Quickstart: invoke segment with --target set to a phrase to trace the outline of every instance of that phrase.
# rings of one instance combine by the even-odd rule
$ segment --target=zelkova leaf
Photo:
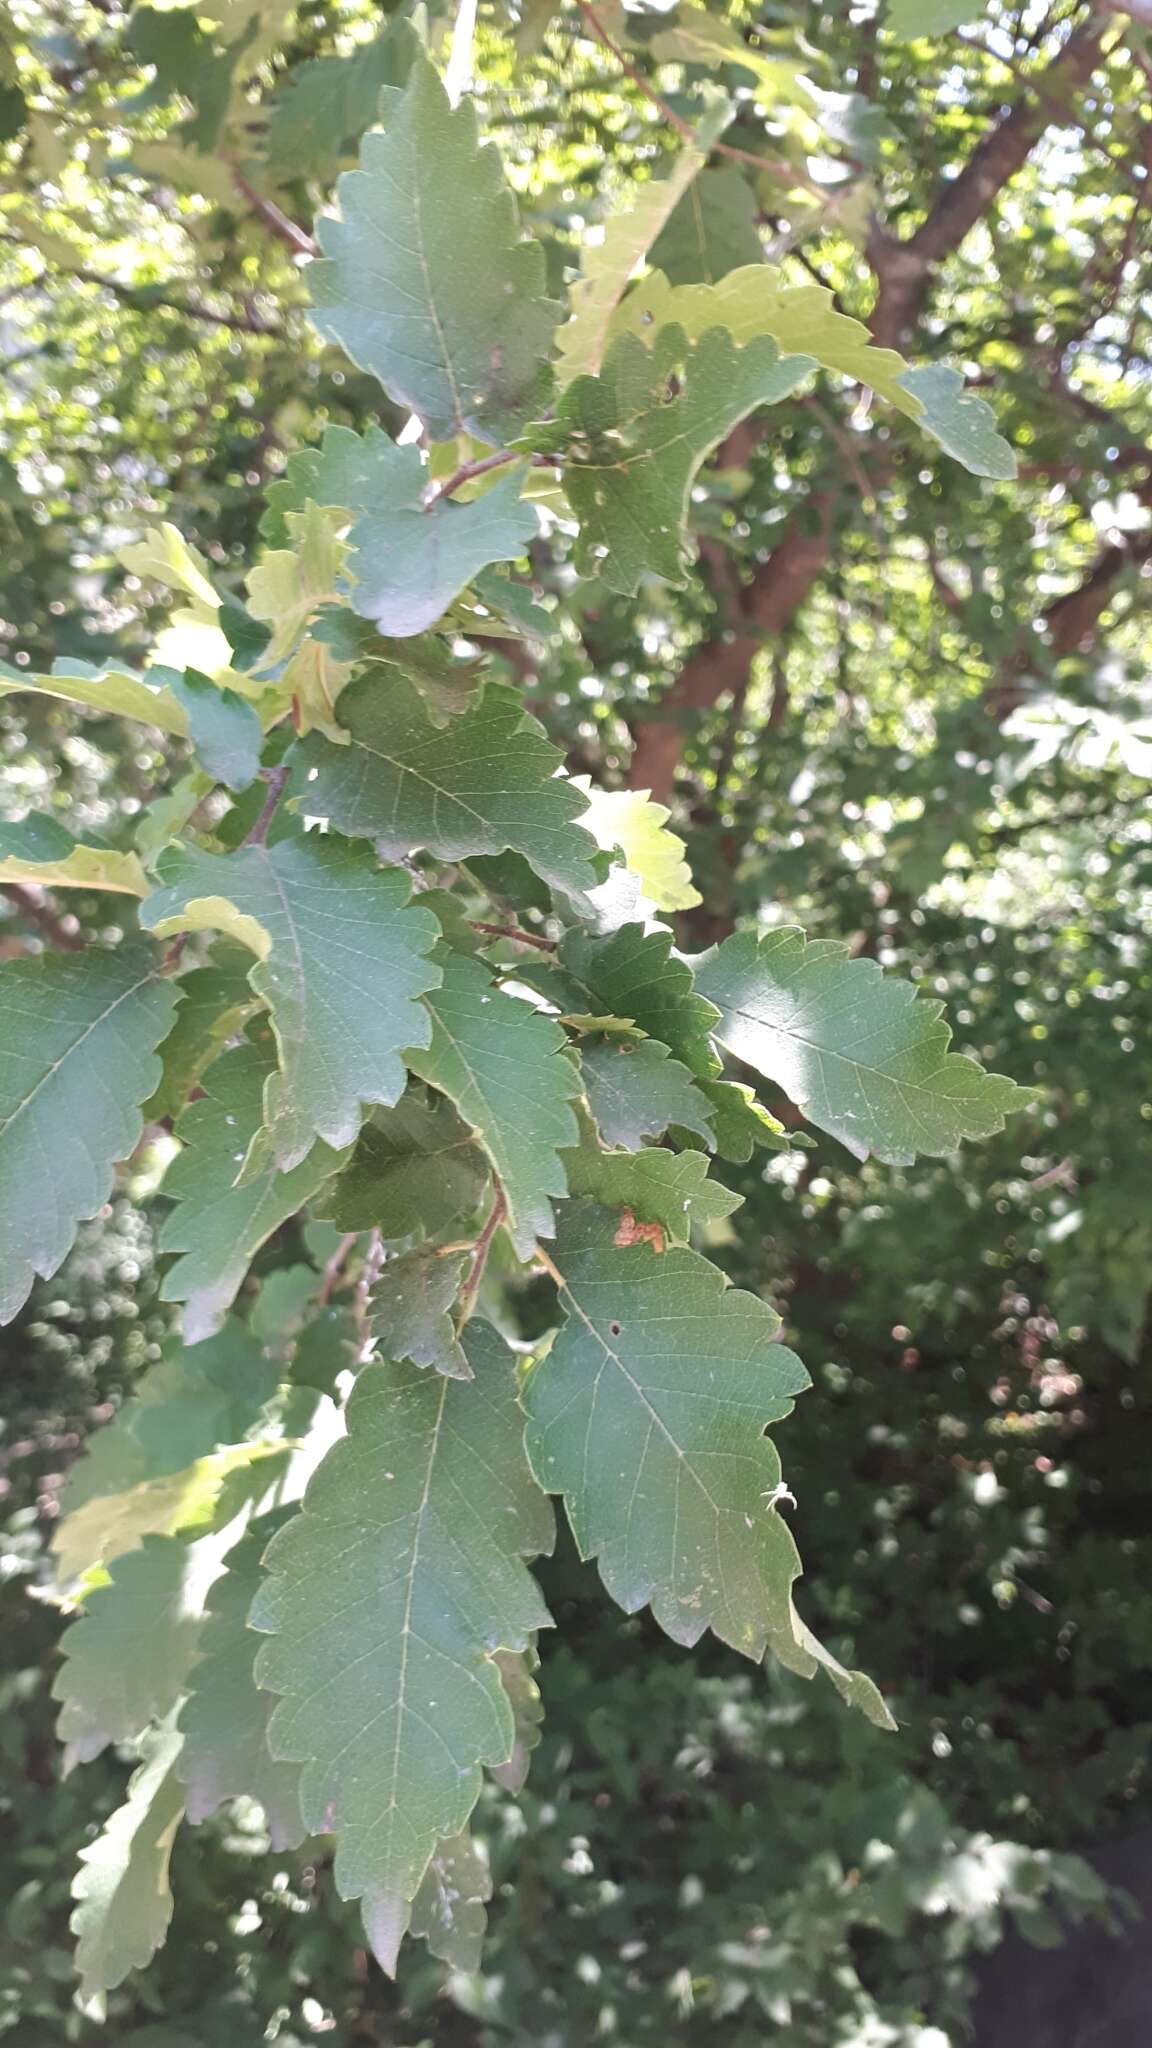
[[[466,1256],[438,1256],[434,1250],[419,1250],[385,1261],[372,1293],[370,1327],[381,1357],[391,1361],[406,1361],[421,1367],[429,1367],[451,1378],[464,1379],[472,1376],[450,1313],[467,1266]]]
[[[650,352],[636,336],[625,333],[613,344],[600,378],[580,377],[564,392],[548,442],[563,453],[566,494],[581,525],[577,563],[622,595],[634,595],[644,574],[658,575],[674,585],[684,582],[688,559],[687,522],[692,482],[706,457],[740,421],[760,406],[783,400],[815,366],[808,355],[782,358],[775,342],[765,335],[739,348],[728,332],[715,327],[692,345],[679,327],[663,327]],[[676,396],[668,397],[671,378],[683,379]]]
[[[9,962],[0,969],[0,1323],[10,1322],[27,1298],[35,1276],[51,1277],[67,1254],[79,1221],[96,1214],[110,1193],[115,1163],[130,1156],[143,1130],[140,1106],[161,1078],[155,1048],[167,1032],[177,996],[173,985],[158,974],[159,958],[153,948],[128,941],[115,952],[90,947],[83,953]]]
[[[262,1639],[248,1625],[248,1610],[263,1581],[261,1562],[271,1531],[262,1517],[229,1553],[226,1569],[208,1595],[195,1663],[188,1684],[189,1695],[179,1715],[183,1744],[177,1771],[185,1787],[188,1818],[194,1823],[207,1819],[230,1799],[248,1795],[263,1807],[273,1850],[281,1851],[297,1847],[306,1835],[299,1809],[298,1766],[275,1761],[268,1747],[268,1723],[276,1699],[256,1686],[253,1666]]]
[[[580,1147],[564,1157],[571,1195],[587,1196],[605,1208],[630,1211],[638,1221],[658,1225],[672,1242],[687,1242],[692,1228],[723,1220],[741,1205],[743,1198],[709,1178],[707,1159],[699,1151],[689,1150],[679,1154],[654,1146],[643,1146],[638,1150],[603,1150],[587,1133]]]
[[[512,1711],[515,1727],[515,1748],[506,1763],[490,1767],[491,1775],[505,1790],[516,1793],[522,1790],[528,1778],[532,1754],[541,1740],[544,1717],[543,1701],[535,1676],[540,1664],[539,1655],[534,1641],[524,1652],[501,1651],[495,1659]]]
[[[132,1969],[143,1967],[163,1943],[172,1914],[172,1896],[167,1879],[172,1845],[184,1806],[176,1768],[180,1735],[165,1729],[153,1739],[147,1755],[130,1781],[126,1802],[113,1812],[98,1838],[80,1851],[81,1866],[72,1885],[76,1906],[69,1925],[77,1937],[76,1960],[83,1998],[91,1998],[122,1983]]]
[[[633,1045],[603,1044],[582,1049],[581,1068],[589,1106],[606,1144],[635,1150],[648,1139],[657,1138],[673,1125],[698,1134],[710,1149],[713,1141],[708,1105],[686,1067],[670,1055],[667,1047],[652,1039]]]
[[[302,1763],[301,1814],[308,1829],[336,1834],[335,1877],[340,1896],[412,1899],[439,1842],[463,1828],[480,1789],[482,1765],[508,1759],[516,1741],[512,1714],[492,1652],[523,1647],[549,1617],[523,1559],[551,1547],[551,1513],[527,1471],[518,1424],[512,1354],[490,1328],[473,1323],[465,1341],[474,1379],[464,1384],[390,1362],[363,1370],[348,1402],[348,1434],[318,1467],[299,1515],[274,1538],[267,1554],[268,1578],[252,1609],[251,1624],[272,1636],[257,1657],[257,1682],[282,1696],[269,1733],[275,1756]]]
[[[185,930],[220,929],[249,947],[260,964],[251,971],[252,988],[269,1007],[281,1063],[266,1085],[265,1110],[275,1158],[285,1172],[302,1163],[317,1136],[337,1150],[352,1142],[359,1128],[362,1102],[393,1103],[407,1082],[400,1047],[428,1044],[429,1026],[417,998],[438,984],[441,971],[426,958],[440,933],[431,914],[410,904],[411,884],[399,870],[380,870],[370,852],[329,835],[313,833],[218,856],[189,848],[167,848],[156,865],[160,888],[141,906],[142,923],[164,936]]]
[[[485,673],[481,662],[456,658],[440,637],[431,634],[398,641],[380,635],[369,622],[346,608],[330,607],[320,615],[313,628],[313,639],[328,649],[336,661],[355,669],[358,675],[371,674],[382,687],[398,676],[418,691],[434,724],[443,724],[470,706]],[[347,743],[347,733],[340,727],[340,743]]]
[[[223,1054],[204,1074],[201,1094],[184,1112],[175,1128],[183,1149],[165,1176],[164,1192],[175,1203],[161,1230],[160,1249],[181,1254],[166,1272],[160,1289],[163,1300],[184,1303],[183,1326],[186,1341],[193,1346],[218,1331],[242,1284],[252,1258],[275,1230],[306,1204],[348,1156],[317,1141],[296,1167],[284,1173],[262,1158],[237,1186],[238,1175],[262,1126],[264,1094],[275,1065],[268,1049],[250,1042]]]
[[[420,1076],[447,1095],[478,1136],[494,1166],[504,1192],[510,1233],[520,1257],[529,1257],[537,1236],[551,1237],[554,1227],[552,1200],[567,1191],[559,1150],[577,1142],[577,1123],[571,1103],[581,1090],[575,1065],[567,1056],[564,1030],[529,1005],[498,990],[479,961],[455,954],[445,962],[443,986],[427,1000],[433,1027],[430,1047],[409,1050],[409,1063]]]
[[[113,715],[138,719],[175,736],[188,736],[188,712],[167,687],[114,666],[102,670],[80,662],[60,662],[50,673],[17,671],[0,664],[0,695],[29,690]]]
[[[324,338],[338,341],[359,367],[377,376],[390,397],[417,413],[435,441],[472,431],[499,444],[510,422],[525,413],[540,394],[558,309],[544,297],[544,255],[538,243],[522,242],[515,203],[494,150],[479,143],[475,109],[468,99],[454,110],[430,61],[417,60],[401,99],[388,101],[386,133],[365,136],[359,169],[342,177],[336,189],[342,218],[321,218],[317,232],[326,259],[310,272],[315,324]]]
[[[56,1729],[69,1761],[90,1762],[110,1743],[122,1743],[140,1735],[153,1719],[163,1719],[176,1704],[195,1649],[198,1620],[193,1552],[175,1537],[152,1535],[115,1562],[109,1583],[98,1586],[87,1596],[84,1613],[63,1633],[63,1661],[52,1686],[53,1697],[62,1703]]]
[[[885,976],[875,961],[851,958],[845,946],[833,941],[808,942],[797,927],[783,927],[758,938],[752,933],[737,934],[695,963],[698,985],[722,1012],[716,1036],[730,1052],[778,1085],[812,1122],[838,1139],[860,1160],[873,1155],[889,1164],[906,1165],[923,1153],[939,1157],[955,1149],[963,1139],[985,1137],[1003,1129],[1006,1115],[1028,1103],[1031,1094],[1003,1076],[986,1073],[972,1058],[948,1051],[951,1035],[939,1001],[918,998],[912,984]]]
[[[404,678],[367,675],[348,685],[339,701],[339,716],[353,744],[340,748],[314,734],[299,747],[301,803],[308,812],[327,818],[345,834],[371,838],[384,856],[399,856],[423,847],[446,861],[515,849],[553,886],[578,894],[596,886],[596,842],[579,822],[589,805],[586,793],[556,773],[564,756],[525,709],[517,690],[489,683],[478,703],[445,726],[434,724],[424,700]]]
[[[663,1042],[698,1078],[717,1074],[721,1066],[710,1041],[720,1013],[695,985],[691,965],[674,951],[672,934],[661,927],[648,931],[638,924],[625,924],[605,939],[575,927],[561,941],[559,961],[581,995],[576,1008],[630,1019],[649,1036]]]
[[[701,902],[700,892],[695,888],[686,858],[684,841],[667,827],[671,812],[644,790],[601,790],[592,787],[588,777],[573,778],[575,786],[585,793],[590,807],[581,822],[605,850],[619,850],[629,872],[639,879],[642,899],[654,910],[669,912],[690,909]]]
[[[563,1495],[581,1555],[596,1559],[609,1594],[630,1614],[647,1605],[674,1641],[691,1646],[708,1630],[754,1660],[769,1647],[791,1668],[812,1676],[819,1664],[883,1726],[889,1719],[878,1694],[857,1674],[846,1674],[809,1639],[792,1606],[791,1587],[801,1568],[791,1536],[773,1503],[781,1478],[779,1458],[764,1430],[790,1413],[794,1397],[811,1383],[798,1357],[775,1341],[780,1320],[761,1298],[728,1286],[719,1271],[693,1252],[676,1247],[659,1254],[647,1241],[615,1245],[616,1217],[585,1202],[566,1209],[556,1247],[556,1271],[568,1320],[523,1387],[528,1457],[541,1484]]]
[[[258,773],[263,735],[259,716],[251,703],[242,695],[191,668],[182,673],[162,671],[168,678],[167,686],[187,713],[190,738],[201,763],[210,777],[235,791],[246,789]]]
[[[648,253],[649,263],[675,284],[714,283],[737,268],[762,263],[765,258],[758,225],[759,211],[755,185],[734,166],[725,165],[702,171],[681,199]]]
[[[121,893],[143,897],[151,886],[135,853],[121,852],[95,843],[78,841],[57,820],[46,815],[31,814],[16,822],[0,822],[0,883],[29,882],[51,888],[72,887]]]
[[[162,1066],[162,1080],[144,1107],[144,1116],[154,1121],[178,1114],[195,1083],[258,1005],[247,976],[248,955],[240,949],[221,949],[221,963],[195,968],[181,977],[177,985],[180,997],[173,1024],[159,1049]]]
[[[705,165],[708,153],[732,117],[732,104],[724,97],[708,112],[695,137],[680,150],[668,175],[632,188],[623,206],[606,217],[601,243],[583,250],[581,277],[571,291],[571,317],[557,335],[558,377],[564,383],[581,374],[595,374],[599,370],[607,342],[611,319],[632,275]]]
[[[476,1210],[489,1172],[473,1132],[445,1099],[413,1084],[393,1109],[377,1110],[362,1130],[350,1161],[317,1204],[318,1212],[333,1221],[342,1231],[379,1230],[384,1240],[434,1237]]]
[[[394,15],[376,38],[343,56],[324,56],[293,67],[277,94],[269,122],[267,140],[269,163],[291,175],[326,179],[335,171],[345,142],[362,134],[375,120],[381,87],[401,87],[422,47],[412,22]]]
[[[947,364],[933,364],[909,370],[901,380],[901,387],[915,398],[923,408],[917,423],[971,473],[1000,481],[1013,479],[1017,473],[1016,458],[1009,444],[997,431],[994,412],[982,397],[965,391],[963,373]]]
[[[487,1923],[486,1905],[492,1894],[492,1882],[486,1853],[466,1829],[437,1846],[414,1900],[403,1903],[390,1894],[366,1893],[362,1901],[362,1918],[366,1936],[378,1963],[388,1976],[394,1976],[403,1934],[426,1940],[429,1950],[453,1970],[468,1973],[479,1969]]]

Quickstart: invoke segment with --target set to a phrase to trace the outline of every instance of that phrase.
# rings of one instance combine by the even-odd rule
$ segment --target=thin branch
[[[66,914],[58,911],[49,895],[37,886],[14,882],[2,884],[2,892],[19,912],[49,944],[60,950],[69,951],[83,950],[86,942],[78,930],[72,930],[66,920]]]
[[[324,1266],[321,1284],[318,1294],[318,1304],[322,1307],[328,1304],[344,1273],[348,1257],[357,1240],[356,1232],[343,1237]]]
[[[372,1341],[368,1320],[371,1294],[384,1262],[384,1245],[381,1232],[375,1227],[371,1234],[368,1247],[356,1288],[355,1316],[360,1342],[361,1354],[366,1353]]]
[[[510,450],[495,453],[479,459],[461,464],[455,471],[432,489],[425,502],[425,509],[429,509],[441,499],[451,496],[457,489],[474,478],[521,458],[515,452]]]
[[[503,1189],[497,1181],[492,1207],[476,1242],[472,1263],[460,1293],[458,1305],[458,1326],[462,1327],[472,1313],[485,1270],[490,1249],[497,1231],[507,1215],[507,1205]]]
[[[524,931],[518,926],[469,920],[470,928],[480,933],[514,942],[529,947],[550,952],[556,949],[556,941]]]
[[[264,802],[255,822],[241,843],[245,846],[266,844],[267,834],[288,780],[290,771],[287,762],[263,772],[262,777],[267,786]]]
[[[23,289],[39,289],[53,283],[73,279],[106,291],[131,308],[142,312],[163,311],[231,331],[259,336],[275,336],[284,332],[278,324],[267,322],[250,310],[228,314],[218,313],[198,299],[171,296],[159,287],[148,283],[131,284],[81,265],[69,265],[52,274],[47,267]],[[1,233],[0,242],[26,254],[28,246],[17,234]],[[10,359],[6,368],[25,358]],[[25,351],[25,355],[40,351]]]
[[[312,258],[319,254],[318,246],[312,237],[289,218],[274,201],[260,194],[233,165],[231,171],[234,187],[248,202],[254,211],[264,222],[272,234],[296,255]]]

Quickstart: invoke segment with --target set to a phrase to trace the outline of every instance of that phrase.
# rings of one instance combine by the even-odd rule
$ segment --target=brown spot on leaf
[[[613,1240],[616,1247],[624,1248],[643,1242],[649,1243],[661,1255],[665,1249],[665,1235],[662,1226],[656,1223],[639,1222],[630,1209],[624,1209]]]

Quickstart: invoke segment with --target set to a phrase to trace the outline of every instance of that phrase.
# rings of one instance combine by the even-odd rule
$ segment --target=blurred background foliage
[[[605,5],[598,16],[675,111],[715,72],[741,100],[731,141],[775,166],[710,169],[712,274],[761,253],[928,361],[947,354],[991,400],[1022,461],[1018,483],[982,484],[831,380],[724,447],[696,502],[702,573],[684,593],[650,585],[635,602],[574,582],[561,526],[530,565],[552,628],[540,641],[491,643],[580,772],[654,789],[675,807],[705,899],[679,933],[693,951],[741,919],[795,918],[903,970],[946,1001],[961,1044],[1037,1092],[1003,1138],[906,1171],[858,1165],[829,1139],[737,1173],[745,1205],[709,1247],[735,1279],[772,1297],[815,1380],[782,1438],[813,1620],[877,1676],[903,1723],[894,1741],[842,1715],[831,1698],[709,1648],[691,1658],[607,1603],[592,1572],[563,1550],[543,1574],[565,1641],[542,1644],[546,1731],[520,1802],[492,1787],[480,1817],[497,1885],[482,1973],[454,1978],[416,1949],[393,1989],[368,1962],[323,1863],[269,1855],[254,1809],[182,1840],[173,1936],[151,1970],[112,1995],[106,2027],[75,2010],[66,1927],[74,1855],[121,1795],[127,1764],[108,1759],[62,1781],[49,1716],[59,1617],[37,1594],[61,1473],[157,1353],[164,1329],[149,1222],[118,1198],[0,1342],[4,1421],[0,1447],[1,2031],[23,2048],[106,2041],[156,2048],[313,2040],[480,2045],[788,2042],[796,2048],[945,2048],[965,2041],[976,1963],[1013,1926],[1042,1949],[1105,1896],[1076,1851],[1132,1834],[1152,1818],[1152,1614],[1145,1505],[1152,1450],[1152,699],[1149,695],[1152,444],[1151,58],[1138,26],[1076,5],[995,6],[949,39],[901,40],[862,8],[787,4],[710,9],[734,41],[780,62],[774,90],[740,61],[675,64],[660,47],[673,16]],[[214,0],[202,10],[93,0],[13,0],[0,53],[0,353],[5,365],[0,483],[0,656],[17,667],[145,654],[166,622],[158,596],[117,562],[157,515],[177,524],[236,589],[253,557],[264,487],[329,422],[401,424],[304,322],[309,219],[353,149],[391,64],[388,11],[366,1]],[[658,174],[679,137],[577,8],[483,0],[475,45],[476,89],[563,290],[566,260],[637,166]],[[179,747],[42,699],[0,698],[6,816],[41,808],[116,840],[179,760]],[[66,915],[23,891],[0,914],[5,956],[108,919],[108,899],[70,895]],[[931,248],[910,296],[891,249],[930,228]],[[661,256],[680,281],[702,260],[684,237]],[[260,1270],[299,1258],[289,1229]],[[452,22],[418,10],[437,44]]]

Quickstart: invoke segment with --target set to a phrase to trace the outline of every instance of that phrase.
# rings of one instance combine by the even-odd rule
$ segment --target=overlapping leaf
[[[381,1356],[389,1361],[406,1361],[462,1380],[471,1374],[450,1313],[457,1296],[467,1263],[466,1256],[438,1256],[434,1250],[418,1250],[384,1262],[371,1298],[371,1330]]]
[[[719,1016],[716,1007],[694,985],[692,967],[674,951],[673,936],[665,929],[646,930],[638,924],[625,924],[605,939],[578,927],[567,932],[558,953],[562,968],[580,994],[572,1008],[631,1020],[650,1037],[660,1040],[699,1078],[719,1073],[719,1063],[710,1041]]]
[[[630,1211],[639,1221],[658,1225],[673,1242],[687,1242],[691,1229],[723,1220],[741,1205],[742,1197],[709,1178],[707,1159],[698,1151],[675,1152],[648,1145],[636,1150],[604,1150],[586,1133],[580,1147],[564,1156],[571,1195],[587,1196],[605,1208]]]
[[[386,1241],[411,1237],[433,1238],[468,1216],[479,1204],[488,1169],[471,1130],[446,1100],[413,1084],[394,1108],[376,1111],[362,1130],[350,1161],[316,1206],[343,1231],[378,1229]]]
[[[585,1047],[581,1055],[581,1069],[589,1106],[607,1145],[637,1149],[645,1140],[659,1137],[673,1125],[696,1133],[710,1148],[714,1139],[708,1116],[709,1106],[686,1067],[654,1039],[635,1044],[607,1044]]]
[[[1029,1093],[1005,1077],[986,1073],[974,1060],[948,1050],[951,1036],[940,1002],[918,998],[912,984],[884,975],[874,960],[854,959],[835,941],[808,942],[797,927],[783,927],[758,938],[752,933],[736,934],[696,963],[697,984],[722,1012],[716,1035],[729,1051],[779,1086],[815,1125],[839,1139],[858,1159],[874,1156],[890,1164],[910,1164],[919,1154],[945,1155],[966,1138],[986,1137],[1004,1128],[1004,1117],[1030,1100]]]
[[[142,1132],[141,1105],[161,1078],[155,1049],[169,1028],[177,993],[159,973],[159,955],[147,946],[127,942],[114,952],[97,949],[7,963],[0,971],[0,1323],[10,1322],[27,1298],[35,1276],[51,1277],[67,1254],[80,1220],[95,1215],[110,1193],[115,1163],[130,1156]]]
[[[578,894],[596,885],[595,840],[578,822],[587,808],[587,794],[556,773],[563,757],[511,687],[489,684],[479,702],[446,725],[435,725],[424,698],[403,677],[369,673],[348,686],[340,699],[339,714],[353,744],[337,748],[315,734],[301,745],[302,801],[309,813],[326,817],[343,832],[372,839],[384,855],[399,855],[424,847],[446,861],[514,849],[553,886]]]
[[[323,218],[317,231],[326,258],[310,272],[315,322],[322,335],[339,342],[360,368],[375,373],[391,398],[416,412],[436,441],[469,431],[498,442],[539,393],[558,311],[544,296],[544,261],[540,244],[521,242],[515,204],[494,150],[479,144],[476,111],[468,99],[454,110],[430,61],[415,61],[403,97],[388,104],[386,132],[365,137],[358,170],[342,177],[337,189],[341,219]]]
[[[159,933],[218,928],[246,945],[258,958],[251,986],[268,1005],[280,1053],[280,1068],[268,1081],[264,1107],[275,1158],[285,1171],[301,1164],[317,1136],[338,1150],[356,1138],[363,1103],[395,1103],[406,1083],[400,1047],[428,1043],[428,1022],[416,999],[439,982],[439,969],[426,959],[440,931],[432,915],[410,904],[410,881],[398,870],[380,870],[368,849],[314,833],[218,855],[173,846],[156,863],[160,888],[142,905],[142,922]]]
[[[718,1270],[686,1248],[657,1253],[649,1242],[615,1245],[616,1217],[590,1204],[574,1203],[566,1211],[555,1251],[567,1323],[526,1381],[528,1457],[541,1484],[563,1495],[581,1555],[596,1558],[606,1587],[627,1613],[647,1605],[673,1640],[692,1646],[709,1627],[732,1647],[757,1660],[769,1646],[792,1668],[810,1675],[823,1663],[843,1691],[882,1725],[889,1719],[877,1693],[859,1674],[845,1674],[811,1639],[796,1617],[790,1592],[800,1566],[790,1533],[773,1504],[781,1467],[765,1428],[786,1416],[810,1379],[797,1357],[776,1341],[780,1320],[761,1298],[727,1286]]]
[[[163,1275],[162,1299],[184,1304],[183,1327],[186,1341],[193,1346],[218,1331],[242,1284],[254,1255],[278,1227],[302,1208],[348,1157],[317,1140],[297,1167],[283,1173],[260,1155],[259,1165],[237,1184],[241,1169],[262,1126],[265,1091],[275,1065],[268,1047],[248,1042],[222,1055],[204,1074],[201,1094],[184,1112],[176,1128],[183,1149],[165,1177],[164,1192],[175,1204],[160,1233],[160,1249],[181,1254]]]
[[[47,815],[30,814],[17,822],[0,822],[0,883],[27,882],[50,888],[72,887],[115,892],[141,897],[148,893],[149,882],[135,853],[121,852],[96,843],[78,841],[55,819]]]
[[[163,1073],[159,1085],[143,1108],[145,1117],[154,1120],[177,1115],[199,1077],[240,1029],[258,1003],[248,981],[248,955],[238,949],[221,949],[225,956],[216,964],[193,969],[177,983],[180,999],[171,1029],[159,1047]]]
[[[593,788],[588,777],[573,778],[577,787],[586,792],[589,808],[581,822],[605,850],[619,850],[629,871],[638,878],[641,899],[655,911],[669,912],[692,908],[701,901],[685,857],[685,841],[668,829],[669,809],[655,801],[647,790],[602,790]]]
[[[113,1813],[98,1838],[80,1851],[81,1867],[72,1886],[76,1905],[69,1925],[77,1938],[76,1959],[83,1997],[91,1998],[122,1983],[132,1969],[143,1967],[163,1942],[173,1912],[168,1873],[172,1844],[184,1807],[176,1767],[181,1737],[168,1729],[157,1735],[130,1783],[126,1802]]]
[[[571,1104],[581,1085],[560,1027],[526,1003],[500,992],[478,961],[454,954],[445,962],[443,985],[427,1000],[433,1023],[431,1046],[409,1051],[409,1063],[419,1075],[448,1096],[478,1136],[494,1166],[504,1191],[510,1232],[520,1256],[529,1256],[536,1238],[553,1235],[552,1198],[565,1194],[566,1184],[559,1152],[577,1141],[577,1124]]]
[[[195,1650],[198,1621],[192,1554],[187,1545],[171,1536],[152,1536],[114,1562],[110,1581],[88,1594],[84,1614],[64,1632],[62,1664],[53,1683],[53,1697],[62,1703],[56,1730],[70,1761],[90,1761],[109,1744],[125,1742],[140,1735],[153,1719],[163,1719],[175,1706]]]
[[[438,1845],[414,1900],[406,1904],[387,1894],[367,1893],[362,1902],[362,1917],[367,1939],[382,1969],[394,1977],[401,1940],[406,1932],[427,1942],[429,1951],[456,1971],[473,1972],[479,1969],[487,1923],[486,1903],[492,1896],[492,1880],[486,1855],[467,1829]]]
[[[258,1655],[257,1680],[283,1697],[270,1723],[273,1754],[303,1764],[300,1802],[307,1827],[336,1834],[335,1878],[341,1895],[402,1903],[416,1894],[438,1842],[462,1829],[479,1791],[481,1766],[509,1758],[516,1740],[513,1718],[492,1652],[523,1647],[548,1617],[523,1559],[550,1547],[550,1515],[525,1466],[517,1421],[512,1357],[489,1327],[472,1324],[466,1342],[474,1379],[466,1384],[393,1363],[365,1368],[348,1407],[348,1433],[318,1469],[299,1515],[273,1539],[266,1558],[270,1576],[252,1608],[252,1624],[272,1636]]]

